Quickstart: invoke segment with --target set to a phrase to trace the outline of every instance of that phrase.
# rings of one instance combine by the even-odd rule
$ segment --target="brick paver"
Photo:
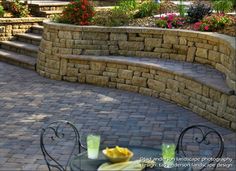
[[[224,157],[230,157],[235,159],[236,141],[235,133],[227,129],[223,128],[211,123],[192,112],[176,105],[159,99],[138,94],[114,89],[104,88],[89,85],[50,80],[39,76],[38,74],[32,71],[23,69],[0,62],[0,161],[0,170],[45,170],[45,164],[39,146],[39,140],[40,128],[57,119],[65,119],[74,122],[80,131],[83,137],[89,132],[101,134],[103,145],[138,145],[155,147],[159,148],[162,142],[168,140],[173,142],[177,140],[178,135],[182,128],[192,124],[206,124],[215,128],[224,136],[225,142],[225,150]],[[196,145],[191,150],[197,150]]]

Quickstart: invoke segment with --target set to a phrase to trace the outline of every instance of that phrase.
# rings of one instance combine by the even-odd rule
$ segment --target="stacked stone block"
[[[21,33],[25,33],[25,32],[29,31],[30,28],[34,25],[42,24],[43,20],[42,18],[0,18],[0,41],[12,39],[11,38],[17,34]]]
[[[192,31],[183,31],[142,28],[118,28],[96,27],[78,27],[63,25],[55,26],[51,23],[49,27],[45,23],[44,41],[41,43],[48,41],[53,43],[52,48],[52,54],[63,54],[86,55],[116,55],[131,56],[148,57],[172,59],[211,65],[225,74],[227,78],[227,84],[236,91],[236,76],[235,45],[235,41],[232,37],[216,34],[213,36],[207,33],[196,33]]]
[[[116,60],[116,55],[170,59],[208,64],[226,74],[228,86],[236,91],[235,76],[235,49],[234,45],[235,41],[230,37],[216,34],[212,35],[197,32],[155,29],[147,28],[131,28],[127,27],[119,28],[111,28],[91,26],[92,27],[83,27],[49,23],[45,23],[45,27],[38,57],[37,68],[40,75],[53,79],[92,84],[136,92],[173,101],[181,105],[190,109],[204,117],[223,126],[236,130],[236,96],[220,91],[179,74],[143,63],[142,65],[124,61]],[[110,59],[102,57],[100,55],[111,55]]]
[[[53,15],[57,14],[61,14],[66,5],[70,2],[63,1],[54,1],[46,2],[40,1],[42,2],[32,2],[29,4],[29,8],[32,15],[35,16],[40,17],[44,17],[48,18],[53,17]]]

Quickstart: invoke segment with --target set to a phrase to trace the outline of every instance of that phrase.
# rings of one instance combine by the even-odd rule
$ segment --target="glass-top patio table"
[[[162,166],[162,161],[159,161],[157,160],[161,158],[161,151],[162,150],[153,148],[147,147],[141,147],[129,146],[128,148],[135,154],[131,160],[137,160],[141,158],[158,159],[156,160],[157,166],[154,168],[147,168],[144,170],[149,171],[160,171],[164,170],[171,171],[191,171],[192,169],[188,163],[182,163],[182,167],[183,165],[185,167],[168,168],[170,169],[164,168]],[[70,163],[70,167],[71,171],[96,171],[99,167],[102,164],[108,162],[108,161],[104,155],[103,156],[102,151],[100,151],[98,159],[88,159],[87,152],[80,153],[80,154],[72,158],[71,162]]]

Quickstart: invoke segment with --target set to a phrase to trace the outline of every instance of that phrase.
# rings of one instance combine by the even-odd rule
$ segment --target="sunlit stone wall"
[[[229,87],[236,90],[235,78],[235,41],[232,37],[211,33],[203,33],[190,31],[168,30],[152,28],[118,27],[114,28],[110,27],[105,27],[89,26],[85,27],[45,22],[43,36],[40,47],[37,64],[37,70],[40,75],[53,79],[92,84],[131,91],[165,99],[170,100],[180,105],[188,108],[206,118],[223,126],[236,130],[236,120],[235,116],[236,110],[236,96],[232,94],[214,88],[199,82],[183,75],[156,67],[146,64],[137,64],[133,62],[122,61],[117,58],[109,58],[109,56],[130,56],[171,59],[196,63],[207,64],[226,74],[227,82]]]
[[[44,19],[42,18],[38,18],[32,17],[30,18],[0,18],[0,41],[4,40],[8,40],[12,38],[13,36],[17,34],[26,32],[34,25],[42,24],[42,23]]]

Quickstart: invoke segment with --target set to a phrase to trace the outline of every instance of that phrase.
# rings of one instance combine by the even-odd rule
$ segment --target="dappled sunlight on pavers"
[[[162,140],[168,140],[176,142],[181,129],[189,125],[196,124],[206,124],[215,128],[225,137],[225,151],[224,156],[232,157],[235,156],[236,144],[235,132],[234,132],[211,123],[192,112],[176,105],[159,99],[138,94],[119,90],[99,87],[83,84],[50,80],[42,77],[32,71],[23,69],[0,62],[0,135],[1,139],[0,144],[0,170],[45,170],[45,163],[39,147],[39,141],[40,129],[51,122],[60,119],[65,119],[73,122],[78,128],[82,135],[83,142],[85,142],[85,135],[90,132],[101,134],[103,146],[110,145],[138,145],[156,147],[160,147]],[[194,146],[190,149],[197,149],[198,147]]]

